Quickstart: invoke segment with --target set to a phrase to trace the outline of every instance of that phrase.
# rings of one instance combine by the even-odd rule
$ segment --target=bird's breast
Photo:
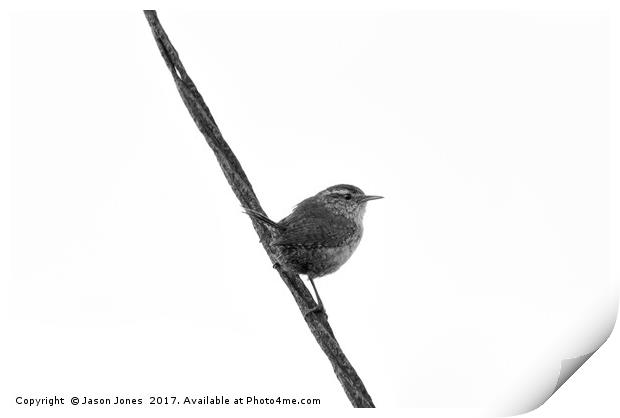
[[[321,261],[317,263],[320,271],[317,271],[321,276],[332,273],[339,269],[343,264],[347,262],[359,244],[360,239],[359,238],[350,241],[344,245],[337,247],[329,247],[321,249]]]

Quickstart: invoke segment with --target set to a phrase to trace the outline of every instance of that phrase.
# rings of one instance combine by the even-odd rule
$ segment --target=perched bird
[[[363,218],[368,201],[383,198],[379,196],[366,195],[357,187],[345,184],[339,184],[328,188],[300,202],[288,216],[276,223],[261,213],[246,208],[246,214],[267,226],[273,235],[270,244],[275,249],[277,263],[273,266],[294,273],[306,275],[311,283],[317,298],[317,306],[305,314],[324,309],[323,305],[314,283],[314,279],[335,272],[348,260],[359,244],[363,233]]]

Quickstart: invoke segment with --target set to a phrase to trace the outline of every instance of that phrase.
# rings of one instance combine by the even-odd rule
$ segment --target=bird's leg
[[[316,296],[318,304],[319,307],[323,308],[323,304],[319,294],[318,293],[317,289],[314,283],[314,279],[312,278],[311,277],[310,281]]]
[[[316,287],[314,283],[314,277],[308,277],[311,284],[314,290],[316,296],[317,302],[317,306],[308,310],[305,314],[306,315],[316,312],[323,312],[326,316],[327,318],[327,314],[324,308],[324,306],[321,299],[319,295]]]

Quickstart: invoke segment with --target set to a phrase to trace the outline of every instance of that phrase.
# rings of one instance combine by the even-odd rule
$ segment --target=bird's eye
[[[344,197],[346,200],[350,200],[352,199],[352,195],[350,194],[345,194]]]

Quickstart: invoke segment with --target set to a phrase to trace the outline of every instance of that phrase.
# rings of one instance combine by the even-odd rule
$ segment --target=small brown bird
[[[361,189],[352,185],[340,184],[328,188],[300,202],[288,216],[276,223],[262,214],[247,208],[247,214],[267,226],[272,233],[273,240],[269,244],[274,247],[277,263],[273,266],[294,273],[306,275],[311,283],[317,298],[317,306],[305,314],[324,309],[313,279],[335,272],[348,260],[359,244],[363,233],[363,218],[368,201],[383,198],[379,196],[365,195]]]

